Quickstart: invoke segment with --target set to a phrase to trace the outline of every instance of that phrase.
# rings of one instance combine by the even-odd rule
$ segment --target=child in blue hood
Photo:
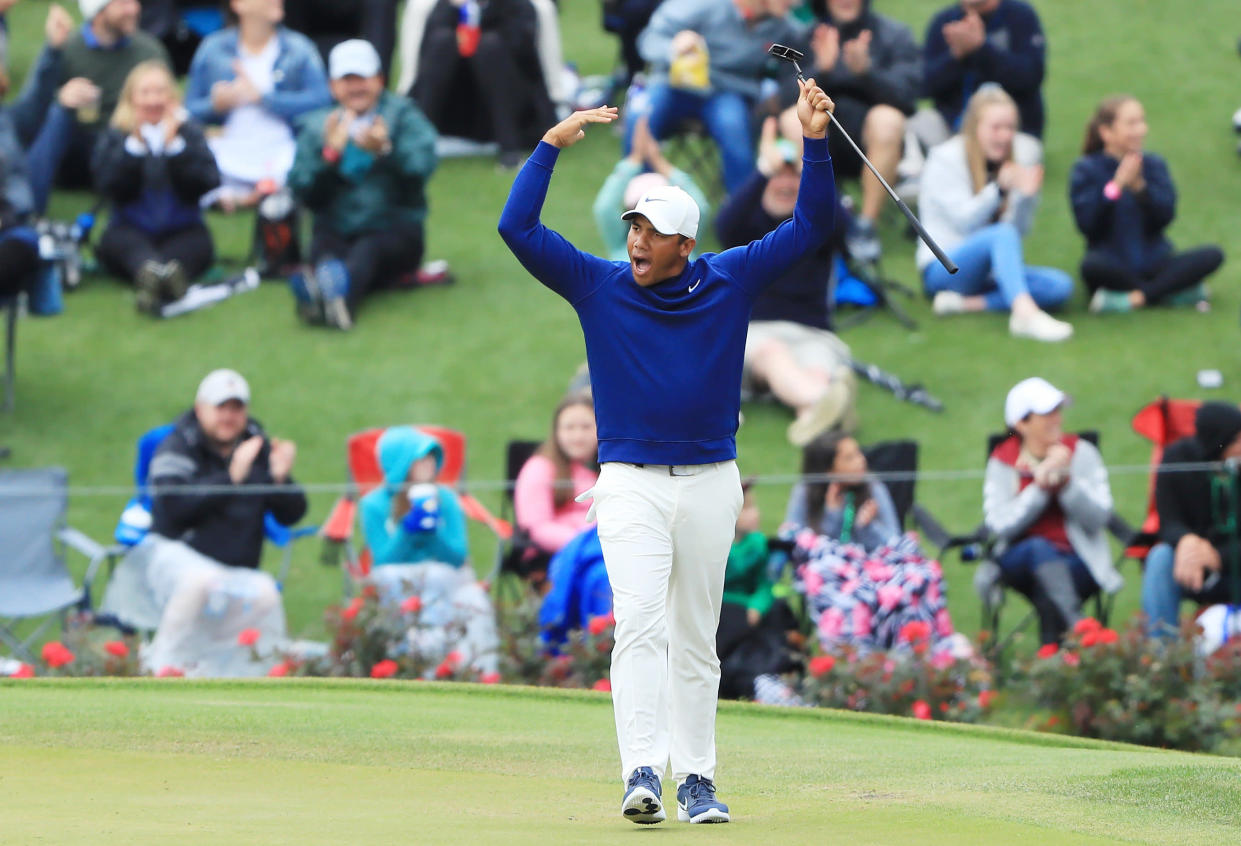
[[[372,491],[362,498],[360,506],[364,532],[376,565],[417,563],[434,561],[461,568],[467,558],[467,539],[464,513],[457,496],[451,488],[433,482],[444,462],[442,445],[434,438],[408,425],[388,428],[376,445],[377,458],[385,479],[385,485]]]

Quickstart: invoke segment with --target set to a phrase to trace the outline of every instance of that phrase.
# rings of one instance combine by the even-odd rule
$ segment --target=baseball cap
[[[250,390],[247,382],[239,373],[230,369],[217,369],[208,374],[202,381],[197,390],[196,401],[214,406],[220,405],[230,400],[237,399],[248,406],[250,398]]]
[[[112,0],[79,0],[79,9],[84,19],[88,22],[93,20]]]
[[[373,77],[381,72],[381,61],[378,53],[370,42],[362,39],[350,39],[336,45],[329,54],[329,66],[330,78],[334,80],[353,75],[364,77]]]
[[[627,220],[637,215],[643,215],[659,233],[666,235],[679,234],[689,238],[696,238],[700,216],[700,211],[696,203],[688,193],[679,187],[670,184],[649,189],[642,196],[634,208],[621,215],[622,220]]]
[[[1006,397],[1004,413],[1005,424],[1012,427],[1031,413],[1048,414],[1057,408],[1070,402],[1070,398],[1046,380],[1039,377],[1031,377],[1020,382],[1011,389]]]

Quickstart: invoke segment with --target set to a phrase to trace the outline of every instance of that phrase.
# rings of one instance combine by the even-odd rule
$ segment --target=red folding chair
[[[1132,419],[1131,425],[1136,433],[1152,442],[1147,511],[1139,533],[1125,551],[1126,556],[1143,561],[1158,539],[1159,521],[1155,498],[1157,472],[1166,446],[1179,439],[1193,435],[1195,431],[1194,418],[1201,401],[1195,400],[1172,399],[1163,396],[1141,408]]]
[[[348,586],[369,574],[372,564],[371,552],[364,544],[359,551],[353,541],[358,500],[385,481],[376,454],[376,445],[386,428],[379,427],[352,434],[346,441],[349,491],[335,503],[320,532],[325,540],[343,549],[341,560]],[[463,489],[466,463],[466,438],[460,431],[437,426],[419,425],[415,429],[436,439],[443,449],[444,462],[435,481],[455,489],[467,518],[478,521],[489,528],[499,539],[506,540],[512,537],[512,524],[492,515],[484,505]]]

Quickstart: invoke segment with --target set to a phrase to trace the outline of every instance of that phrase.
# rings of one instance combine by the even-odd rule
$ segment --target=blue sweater
[[[1103,193],[1106,184],[1112,179],[1119,164],[1118,160],[1103,152],[1082,155],[1074,165],[1070,179],[1070,201],[1078,228],[1086,238],[1088,249],[1105,253],[1135,273],[1152,273],[1157,264],[1172,253],[1172,246],[1163,233],[1175,216],[1176,194],[1166,163],[1159,155],[1143,152],[1142,173],[1147,188],[1138,195],[1126,189],[1116,201],[1109,200]]]
[[[949,125],[956,129],[968,100],[983,82],[996,82],[1018,103],[1021,130],[1041,139],[1044,129],[1044,106],[1041,90],[1045,69],[1045,40],[1037,13],[1032,6],[1020,0],[1004,0],[984,21],[986,40],[981,48],[960,60],[952,56],[941,30],[946,23],[962,19],[964,14],[959,4],[955,3],[937,14],[927,27],[924,51],[924,83],[926,92]]]
[[[529,273],[572,304],[582,325],[592,382],[599,439],[599,460],[659,464],[702,464],[733,459],[740,406],[740,382],[747,327],[752,304],[762,289],[822,243],[831,232],[836,198],[831,164],[825,139],[806,139],[799,197],[794,216],[760,240],[716,254],[710,252],[687,264],[679,275],[646,288],[634,282],[629,262],[610,262],[578,250],[538,219],[559,149],[542,141],[516,177],[499,223],[500,235]]]

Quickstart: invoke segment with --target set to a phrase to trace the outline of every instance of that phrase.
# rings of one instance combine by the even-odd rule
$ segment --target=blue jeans
[[[730,195],[745,181],[755,168],[755,155],[751,134],[751,102],[737,93],[717,91],[706,94],[671,87],[665,82],[653,86],[648,90],[649,104],[649,127],[655,139],[662,140],[673,135],[679,124],[687,118],[701,119],[720,150],[724,184]]]
[[[1151,634],[1164,636],[1175,635],[1179,630],[1179,608],[1181,600],[1188,598],[1200,604],[1210,604],[1228,602],[1230,598],[1226,579],[1220,578],[1208,587],[1196,593],[1186,590],[1173,578],[1175,554],[1173,546],[1161,542],[1150,550],[1144,564],[1142,587],[1142,609],[1147,618]]]
[[[1056,268],[1024,266],[1020,233],[1011,223],[1001,222],[980,229],[947,253],[960,268],[957,274],[951,275],[936,261],[923,270],[924,290],[929,297],[943,290],[952,290],[965,296],[983,295],[989,310],[1008,311],[1017,296],[1028,293],[1043,310],[1055,309],[1068,300],[1073,290],[1073,279],[1066,273]]]
[[[998,561],[1006,583],[1024,594],[1029,595],[1033,588],[1033,574],[1040,565],[1053,560],[1063,560],[1068,566],[1079,598],[1087,598],[1098,591],[1098,586],[1083,560],[1075,552],[1063,550],[1044,537],[1032,536],[1023,539],[1009,547],[1000,557]]]

